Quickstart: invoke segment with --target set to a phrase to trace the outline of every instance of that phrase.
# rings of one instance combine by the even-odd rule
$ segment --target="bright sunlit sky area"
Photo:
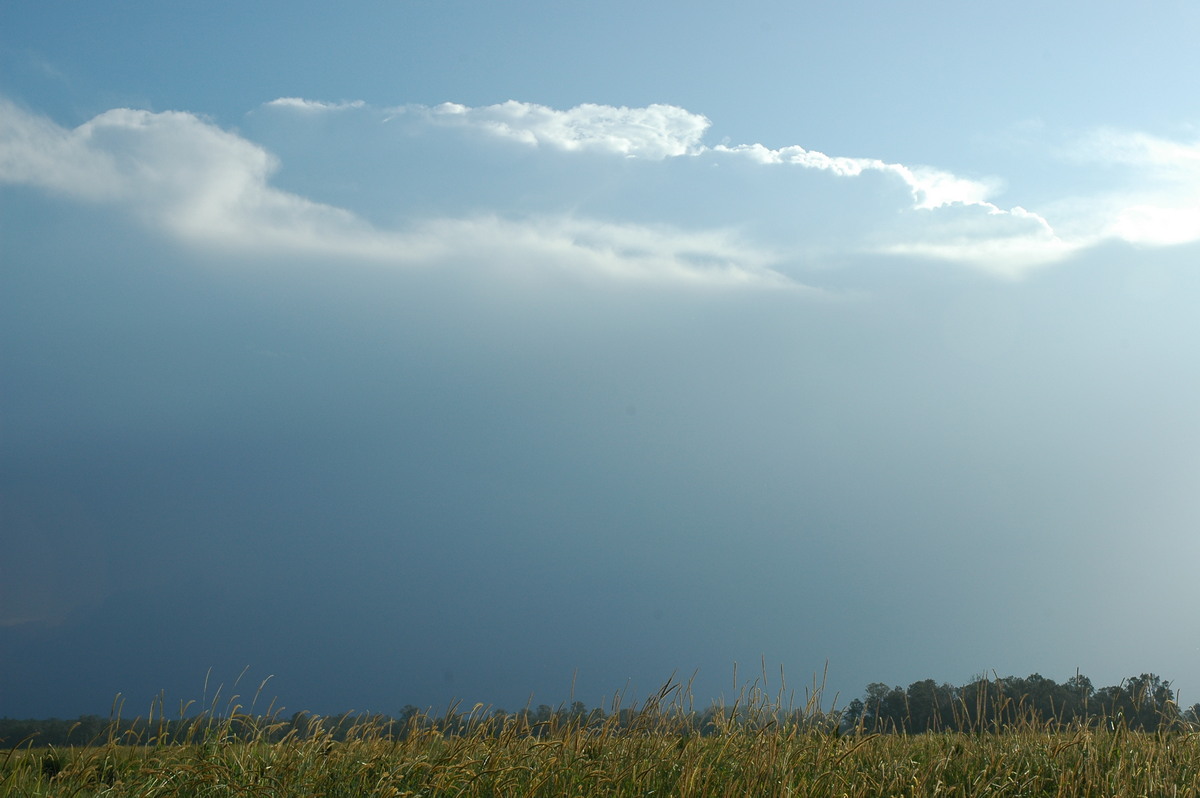
[[[676,673],[703,704],[781,666],[798,691],[823,674],[843,705],[870,683],[965,682],[980,674],[1088,675],[1099,687],[1148,671],[1173,681],[1187,705],[1200,699],[1200,356],[1200,47],[1200,5],[1193,3],[862,3],[539,1],[59,3],[6,0],[0,13],[0,717],[103,715],[120,692],[136,714],[161,690],[177,702],[242,674],[288,710],[397,712],[406,704],[443,709],[453,698],[503,707],[644,697]]]

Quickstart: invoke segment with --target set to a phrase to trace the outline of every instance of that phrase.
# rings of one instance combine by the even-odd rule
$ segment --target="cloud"
[[[1108,229],[1113,236],[1133,243],[1164,246],[1188,243],[1200,239],[1200,204],[1165,205],[1161,204],[1138,204],[1119,210]]]
[[[783,164],[827,171],[842,177],[856,177],[870,170],[897,176],[909,187],[918,208],[936,208],[957,203],[966,204],[985,204],[986,197],[993,191],[994,185],[958,177],[950,173],[928,167],[908,167],[900,164],[888,163],[878,159],[832,156],[798,146],[770,149],[760,144],[732,146],[720,145],[713,148],[714,152],[746,157],[758,163],[770,165]]]
[[[419,114],[434,124],[475,128],[495,136],[537,146],[546,146],[567,151],[596,151],[654,160],[684,156],[697,156],[710,152],[745,157],[759,164],[785,164],[829,171],[839,176],[854,177],[870,170],[893,174],[910,187],[917,208],[936,208],[953,204],[983,204],[996,187],[995,181],[985,182],[963,178],[935,168],[888,163],[878,159],[831,156],[799,146],[770,149],[761,144],[704,146],[701,139],[712,123],[707,118],[675,106],[657,104],[639,108],[583,104],[565,111],[511,100],[501,104],[474,108],[450,102],[435,107],[413,106],[401,110]],[[281,98],[268,105],[304,104],[308,101]]]
[[[387,122],[402,118],[417,126],[472,130],[487,136],[560,151],[622,156],[628,159],[652,161],[680,158],[730,159],[770,167],[797,167],[822,171],[849,179],[873,172],[899,182],[912,198],[912,205],[895,210],[938,211],[932,217],[905,215],[910,229],[895,228],[887,219],[878,224],[893,237],[885,245],[868,247],[874,252],[920,254],[971,264],[994,272],[1002,260],[1015,258],[1016,266],[1004,266],[1010,273],[1056,260],[1072,249],[1058,240],[1045,219],[1023,208],[1003,209],[988,200],[999,189],[999,181],[966,178],[935,167],[891,163],[875,158],[833,156],[796,145],[775,149],[756,144],[706,146],[701,140],[711,124],[707,118],[675,106],[659,105],[635,108],[583,104],[564,111],[511,100],[505,103],[474,108],[452,102],[432,107],[416,105],[384,111]],[[326,108],[329,104],[282,98],[267,105],[273,108]],[[971,225],[963,225],[962,214],[948,209],[974,206]],[[757,219],[731,218],[730,224],[744,224]],[[846,249],[861,248],[859,242],[847,242]],[[1012,231],[1015,226],[1023,232],[1017,237]]]
[[[765,165],[789,165],[825,171],[844,177],[856,177],[871,171],[896,177],[906,185],[914,201],[913,210],[926,213],[902,213],[903,224],[890,224],[881,234],[892,238],[877,251],[899,255],[928,257],[968,264],[1000,275],[1017,276],[1028,270],[1061,260],[1109,239],[1152,246],[1167,246],[1200,240],[1200,142],[1177,142],[1141,133],[1101,129],[1079,139],[1067,152],[1066,157],[1096,170],[1124,170],[1115,179],[1119,186],[1084,197],[1068,197],[1049,204],[1045,213],[1037,213],[1020,206],[1005,208],[991,201],[1000,186],[998,180],[975,180],[931,167],[889,163],[878,159],[831,156],[797,146],[769,149],[760,144],[714,147],[712,151],[740,156]]]
[[[71,131],[9,105],[3,108],[0,130],[0,180],[33,185],[78,199],[125,204],[138,216],[182,238],[211,245],[248,249],[317,250],[371,254],[377,246],[361,237],[368,228],[348,213],[269,186],[269,177],[279,167],[276,159],[262,148],[190,113],[115,109],[103,113]]]
[[[931,258],[951,262],[968,263],[999,276],[1018,277],[1030,269],[1059,261],[1080,249],[1082,244],[1063,240],[1045,219],[1018,206],[1006,211],[987,203],[975,203],[943,207],[934,212],[929,209],[917,209],[896,242],[881,246],[879,251],[890,254]]]
[[[712,123],[707,118],[675,106],[658,104],[637,108],[585,104],[563,111],[513,100],[500,104],[474,108],[450,102],[435,107],[413,106],[403,110],[423,116],[434,124],[475,128],[495,136],[537,146],[546,146],[567,151],[596,151],[654,160],[713,152],[745,157],[760,164],[788,164],[829,171],[840,176],[855,177],[868,170],[895,174],[910,187],[918,208],[935,208],[957,203],[982,204],[996,185],[964,178],[930,167],[910,167],[877,159],[831,156],[799,146],[770,149],[761,144],[704,146],[701,139]],[[302,104],[308,101],[280,99],[268,105]]]
[[[805,262],[805,225],[827,253],[830,232],[817,217],[786,216],[786,199],[767,193],[733,202],[703,170],[686,170],[686,197],[645,202],[638,181],[646,174],[661,182],[663,161],[679,159],[738,169],[813,170],[848,179],[874,173],[908,194],[910,203],[879,191],[879,183],[864,184],[835,228],[847,228],[833,246],[847,252],[930,257],[1010,276],[1060,260],[1107,239],[1162,246],[1200,239],[1200,143],[1181,143],[1137,133],[1102,130],[1085,137],[1069,156],[1093,168],[1104,167],[1123,184],[1107,191],[1047,204],[1038,211],[995,203],[1001,181],[966,177],[936,167],[826,154],[797,145],[773,149],[760,144],[704,145],[709,119],[679,107],[659,104],[638,108],[583,104],[564,110],[514,101],[474,108],[454,103],[375,110],[361,101],[327,102],[281,96],[262,107],[301,117],[355,111],[364,113],[336,135],[356,137],[366,124],[386,133],[388,120],[401,119],[414,130],[461,129],[535,148],[644,162],[629,168],[605,218],[587,218],[576,202],[605,181],[565,179],[548,191],[553,175],[532,170],[488,174],[496,183],[470,211],[437,219],[413,209],[395,226],[371,224],[349,210],[281,189],[272,182],[281,164],[265,147],[192,113],[112,109],[71,130],[0,98],[0,182],[30,185],[75,199],[123,205],[150,225],[197,246],[233,248],[251,252],[346,257],[378,263],[433,265],[471,257],[609,275],[613,279],[654,279],[688,283],[778,285],[787,283],[772,264]],[[439,163],[461,170],[450,184],[426,185],[426,193],[449,191],[456,182],[469,189],[480,162],[455,157],[472,142],[455,139],[438,144]],[[370,140],[418,159],[433,139],[388,135]],[[548,198],[520,212],[506,197],[519,195]],[[706,227],[689,229],[687,207],[697,212],[705,204]],[[400,192],[424,196],[411,169]],[[796,197],[828,189],[796,183]],[[681,209],[674,226],[661,224],[662,214]],[[450,191],[443,204],[452,213],[459,194]],[[360,142],[338,138],[329,145],[354,148]],[[374,168],[363,180],[384,181]],[[738,184],[751,192],[766,184]]]
[[[25,184],[86,201],[122,203],[149,223],[193,244],[252,252],[347,257],[374,262],[410,265],[472,259],[480,263],[540,263],[545,267],[602,274],[617,278],[693,284],[783,286],[790,281],[769,269],[770,256],[727,231],[687,231],[661,226],[594,221],[559,214],[507,220],[496,214],[454,219],[426,219],[399,230],[379,230],[346,210],[315,202],[269,184],[279,162],[265,149],[194,114],[123,109],[109,110],[71,131],[8,103],[0,107],[0,182]],[[284,107],[309,109],[303,101]]]
[[[1200,141],[1177,142],[1143,133],[1105,128],[1080,137],[1067,152],[1066,157],[1093,170],[1120,174],[1124,186],[1083,198],[1072,198],[1063,203],[1084,220],[1096,240],[1115,239],[1151,246],[1168,246],[1200,240]]]
[[[640,108],[618,107],[584,103],[567,110],[558,110],[540,105],[510,100],[504,103],[474,108],[454,103],[444,103],[432,108],[416,106],[406,110],[420,114],[436,125],[470,127],[498,137],[532,145],[568,151],[597,151],[653,160],[692,154],[702,151],[700,140],[711,123],[707,118],[670,105],[655,104]]]
[[[627,281],[666,282],[698,286],[751,286],[799,289],[803,287],[771,269],[775,254],[750,244],[728,231],[688,231],[669,227],[606,222],[568,216],[546,216],[514,221],[493,216],[462,220],[437,219],[418,225],[406,238],[410,241],[424,241],[429,248],[446,241],[466,242],[454,252],[476,263],[502,261],[507,271],[529,269],[544,271],[595,273]]]
[[[867,172],[877,172],[900,180],[912,196],[914,210],[940,212],[915,220],[912,230],[895,231],[899,239],[877,251],[909,255],[920,254],[947,260],[970,263],[989,270],[1012,273],[1054,261],[1075,250],[1056,236],[1046,219],[1023,208],[1003,209],[988,200],[998,187],[998,180],[974,180],[928,166],[910,166],[872,158],[833,156],[796,145],[772,150],[761,144],[704,146],[701,139],[710,125],[709,119],[674,106],[654,105],[637,109],[586,104],[564,111],[513,101],[475,109],[450,102],[433,108],[413,108],[435,124],[471,127],[502,138],[569,151],[595,151],[653,160],[710,154],[740,158],[765,166],[796,166],[829,172],[840,177],[857,177]]]
[[[998,181],[968,179],[934,167],[904,165],[871,158],[832,156],[795,145],[774,150],[759,144],[733,146],[717,145],[712,152],[745,158],[766,166],[796,166],[850,178],[873,172],[901,182],[912,198],[912,207],[899,210],[894,220],[877,222],[871,238],[886,243],[868,245],[867,249],[884,254],[924,257],[965,264],[1002,276],[1014,277],[1036,267],[1059,261],[1080,247],[1062,240],[1045,217],[1019,206],[1006,209],[988,200],[998,188]]]
[[[114,197],[118,192],[119,176],[113,159],[105,154],[90,151],[86,144],[84,134],[65,130],[48,119],[24,111],[5,99],[0,98],[0,182],[23,185],[31,185],[83,199],[95,200]]]
[[[1133,166],[1144,172],[1149,167],[1153,168],[1152,174],[1158,178],[1174,182],[1184,182],[1194,184],[1200,173],[1200,142],[1180,143],[1143,133],[1122,131],[1110,128],[1103,128],[1083,137],[1072,149],[1078,159]]]
[[[337,102],[336,103],[317,101],[294,97],[281,97],[263,104],[265,107],[286,109],[309,113],[321,113],[364,108],[366,104],[361,100]]]

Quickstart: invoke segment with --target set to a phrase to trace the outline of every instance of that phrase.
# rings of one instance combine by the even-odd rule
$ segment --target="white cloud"
[[[868,171],[873,171],[896,175],[910,188],[917,208],[935,208],[955,204],[983,204],[994,189],[993,184],[962,178],[947,172],[929,167],[910,167],[877,159],[836,156],[831,156],[798,146],[770,149],[760,144],[732,146],[718,145],[712,151],[747,157],[760,164],[785,164],[826,171],[845,177],[856,177]]]
[[[544,267],[605,274],[617,278],[694,284],[780,286],[792,284],[769,268],[770,256],[725,231],[687,231],[664,227],[610,223],[550,215],[519,220],[488,216],[466,219],[426,220],[403,230],[381,230],[342,209],[318,203],[271,186],[269,180],[278,165],[274,157],[257,145],[192,114],[118,109],[106,112],[73,130],[66,130],[45,119],[7,104],[0,106],[0,182],[27,184],[82,200],[121,203],[145,221],[195,245],[264,253],[328,255],[399,264],[433,263],[471,258],[478,262],[540,263]]]
[[[1071,149],[1078,159],[1133,166],[1143,171],[1150,167],[1155,177],[1171,181],[1194,183],[1200,174],[1200,142],[1185,144],[1137,132],[1128,132],[1105,128],[1087,135]]]
[[[1121,187],[1084,198],[1074,198],[1062,204],[1074,210],[1095,239],[1115,238],[1133,243],[1156,246],[1180,244],[1200,240],[1200,141],[1188,143],[1168,140],[1143,133],[1103,129],[1080,138],[1068,152],[1067,157],[1091,168],[1120,173]]]
[[[0,182],[37,186],[81,198],[96,199],[113,196],[118,189],[119,176],[112,158],[102,153],[90,151],[85,142],[83,133],[65,130],[46,118],[26,112],[0,97]]]
[[[274,157],[255,144],[188,113],[114,109],[101,114],[71,131],[63,130],[48,120],[10,108],[4,109],[1,179],[32,184],[81,199],[122,202],[140,217],[179,236],[211,244],[242,247],[264,246],[304,249],[361,228],[349,213],[271,187],[267,181],[278,165]]]
[[[642,109],[586,104],[564,111],[533,104],[510,101],[502,104],[475,108],[449,102],[432,108],[417,106],[401,110],[435,124],[467,127],[501,138],[568,151],[593,151],[653,160],[709,154],[742,158],[767,166],[794,166],[825,171],[841,177],[856,177],[870,171],[892,176],[906,187],[917,210],[938,211],[959,206],[979,208],[969,234],[960,221],[918,222],[920,240],[914,238],[914,231],[897,231],[898,241],[880,251],[922,253],[941,258],[968,262],[991,269],[1008,255],[1020,258],[1021,268],[1054,261],[1072,249],[1055,237],[1046,220],[1021,208],[1005,210],[989,201],[999,182],[970,179],[928,166],[911,166],[870,158],[835,156],[797,146],[770,149],[761,144],[704,146],[702,139],[710,124],[707,118],[674,106],[652,105]],[[1033,223],[1020,225],[1026,234],[1015,238],[1010,231],[1014,219]],[[952,234],[938,242],[931,237],[940,228]]]
[[[874,237],[887,239],[887,243],[870,248],[882,253],[927,257],[966,264],[1003,276],[1017,276],[1031,268],[1057,261],[1079,248],[1060,239],[1046,219],[1021,207],[1005,209],[988,200],[997,187],[996,181],[981,181],[960,177],[949,172],[926,166],[907,166],[878,159],[831,156],[798,146],[770,149],[760,144],[732,146],[718,145],[712,152],[744,157],[763,165],[789,165],[825,171],[844,177],[856,177],[871,171],[900,180],[908,189],[914,205],[900,213],[900,222],[882,222]]]
[[[654,160],[716,152],[746,157],[760,164],[787,164],[829,171],[840,176],[855,177],[868,170],[895,174],[909,186],[918,208],[934,208],[957,203],[982,204],[995,188],[993,184],[963,178],[929,167],[910,167],[877,159],[831,156],[799,146],[770,149],[761,144],[704,146],[701,139],[712,123],[707,118],[675,106],[657,104],[639,108],[585,104],[563,111],[513,100],[500,104],[475,108],[448,102],[435,107],[413,106],[403,111],[418,113],[436,124],[469,127],[506,139],[569,151],[596,151]]]
[[[1003,277],[1018,277],[1031,269],[1061,260],[1080,249],[1080,243],[1064,241],[1043,218],[1020,207],[1002,210],[985,202],[932,209],[918,209],[904,231],[896,236],[896,242],[880,247],[880,251],[893,254],[925,257],[968,264]]]
[[[1022,207],[1003,208],[990,200],[999,187],[997,181],[967,179],[936,168],[889,163],[878,159],[831,156],[795,146],[772,150],[760,144],[716,147],[712,151],[744,156],[765,165],[795,165],[853,178],[869,171],[895,175],[910,189],[915,209],[932,213],[903,215],[906,224],[891,226],[892,241],[878,248],[884,252],[931,257],[974,265],[992,272],[1014,276],[1032,268],[1058,261],[1102,241],[1115,239],[1156,247],[1200,240],[1200,142],[1182,143],[1143,134],[1104,129],[1078,140],[1066,156],[1094,167],[1124,170],[1114,180],[1125,185],[1086,197],[1067,198],[1049,205],[1047,214],[1034,213]],[[1049,217],[1057,218],[1052,228]]]
[[[281,97],[263,104],[267,107],[284,109],[310,113],[319,113],[363,108],[367,105],[361,100],[337,102],[336,103],[317,101],[294,97]]]
[[[0,98],[0,182],[27,184],[86,201],[120,203],[150,224],[197,245],[265,252],[321,254],[405,264],[440,262],[470,256],[492,261],[513,252],[515,261],[564,264],[624,279],[657,279],[718,284],[783,284],[771,263],[803,260],[803,254],[741,239],[730,231],[762,220],[736,217],[736,203],[723,229],[699,231],[659,225],[633,210],[626,221],[599,221],[557,212],[524,213],[519,220],[494,205],[467,218],[410,220],[403,228],[383,229],[342,208],[316,202],[271,185],[278,160],[260,145],[190,113],[113,109],[70,131]],[[1048,205],[1043,213],[994,203],[1000,182],[963,177],[935,167],[908,165],[871,158],[835,156],[797,146],[770,149],[760,144],[704,146],[709,119],[669,104],[634,108],[584,104],[565,110],[514,101],[475,108],[454,104],[373,110],[360,101],[330,103],[283,96],[264,106],[305,116],[366,108],[368,125],[401,116],[414,126],[456,127],[528,145],[570,152],[590,152],[647,161],[703,156],[717,163],[735,161],[773,169],[799,167],[850,179],[874,172],[902,187],[912,199],[887,214],[871,197],[862,197],[863,206],[876,208],[843,243],[844,249],[933,257],[1008,275],[1053,262],[1109,238],[1156,246],[1200,240],[1200,143],[1181,143],[1141,134],[1099,130],[1079,143],[1071,157],[1118,172],[1125,186]]]
[[[597,151],[655,160],[701,152],[700,140],[710,124],[708,119],[675,106],[655,104],[642,108],[633,108],[591,104],[583,104],[564,111],[540,105],[510,100],[504,103],[474,108],[453,103],[445,103],[432,108],[416,107],[407,110],[419,112],[436,124],[474,128],[495,136],[528,144],[570,151]]]
[[[1174,245],[1200,240],[1200,205],[1170,205],[1140,204],[1121,209],[1110,224],[1109,230],[1113,236],[1133,243],[1153,245]]]
[[[901,177],[912,190],[917,209],[934,209],[959,204],[969,206],[973,205],[998,210],[998,208],[986,200],[995,190],[995,183],[978,181],[960,177],[948,172],[929,167],[907,167],[897,164],[888,164],[889,169]]]
[[[443,219],[427,221],[416,226],[401,239],[429,250],[452,245],[453,254],[474,263],[491,263],[512,270],[532,269],[604,275],[624,280],[680,283],[698,286],[750,286],[799,289],[803,287],[771,269],[775,254],[741,240],[734,232],[717,230],[693,231],[669,227],[615,223],[559,215],[530,218],[517,221],[490,216],[467,219]]]
[[[496,105],[473,107],[448,102],[437,106],[409,106],[389,111],[388,119],[403,117],[419,124],[463,128],[528,145],[575,152],[593,152],[654,161],[670,158],[706,156],[743,159],[759,165],[813,169],[852,179],[871,171],[899,181],[912,197],[912,209],[938,212],[931,217],[906,215],[910,229],[891,229],[892,242],[874,251],[917,253],[992,268],[1008,254],[1021,257],[1019,269],[1054,261],[1073,249],[1057,239],[1045,219],[1022,208],[1006,210],[989,201],[998,188],[998,181],[966,178],[932,167],[891,163],[875,158],[833,156],[796,145],[775,149],[759,144],[705,146],[701,141],[711,122],[705,117],[668,104],[634,108],[585,104],[563,111],[535,104],[510,101]],[[977,209],[969,232],[949,209],[966,206]],[[283,98],[268,105],[324,108],[329,104]],[[1034,222],[1020,225],[1025,233],[1015,239],[1011,231],[1014,219]]]

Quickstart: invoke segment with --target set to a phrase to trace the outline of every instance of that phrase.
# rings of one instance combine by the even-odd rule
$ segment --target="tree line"
[[[844,708],[823,709],[816,700],[799,709],[785,709],[761,699],[714,705],[702,711],[684,710],[680,686],[671,682],[640,706],[591,708],[578,700],[555,708],[545,704],[513,712],[476,706],[465,713],[458,704],[439,714],[408,704],[396,715],[348,713],[328,718],[301,711],[287,717],[207,712],[184,718],[121,719],[86,714],[76,719],[0,719],[0,748],[116,743],[137,745],[200,744],[241,739],[265,741],[322,736],[335,741],[357,736],[403,737],[416,731],[455,734],[510,730],[535,737],[562,726],[641,730],[662,724],[682,734],[710,735],[737,727],[781,726],[833,734],[959,732],[1000,732],[1012,728],[1107,727],[1149,732],[1179,729],[1200,729],[1200,703],[1181,709],[1171,682],[1146,672],[1113,686],[1095,688],[1090,679],[1077,673],[1061,684],[1035,673],[1027,677],[979,677],[960,687],[927,679],[903,687],[872,683]]]
[[[1036,673],[1026,677],[979,677],[965,685],[939,684],[930,679],[912,683],[906,688],[878,683],[869,684],[863,697],[850,702],[841,718],[848,728],[882,732],[977,731],[997,730],[1022,724],[1048,727],[1109,725],[1150,732],[1168,728],[1200,725],[1200,702],[1185,710],[1179,706],[1172,683],[1148,672],[1124,680],[1117,685],[1095,688],[1090,679],[1078,673],[1060,684]]]

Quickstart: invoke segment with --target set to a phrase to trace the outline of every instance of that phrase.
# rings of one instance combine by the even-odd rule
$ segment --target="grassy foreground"
[[[304,724],[241,714],[236,708],[223,716],[206,713],[182,723],[148,720],[137,733],[111,734],[82,747],[46,748],[18,745],[0,756],[0,796],[519,796],[953,796],[1200,796],[1200,735],[1182,729],[1151,734],[1127,730],[1121,723],[1063,729],[1020,723],[977,733],[877,734],[862,729],[843,734],[820,713],[782,712],[768,702],[757,702],[710,715],[704,734],[697,734],[693,715],[663,701],[666,691],[639,708],[626,709],[601,718],[556,716],[536,725],[519,716],[493,717],[476,708],[472,713],[455,715],[453,725],[423,715],[410,718],[404,729],[369,721],[348,723],[309,718]]]

